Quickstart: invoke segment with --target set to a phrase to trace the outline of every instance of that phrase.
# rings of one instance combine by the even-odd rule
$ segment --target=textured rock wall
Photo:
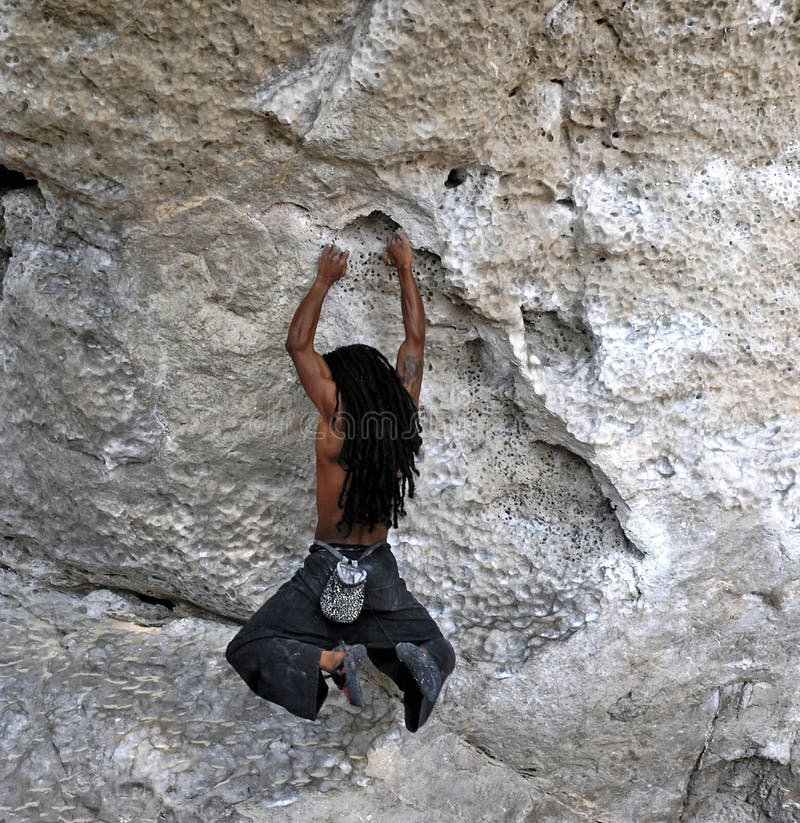
[[[11,820],[271,820],[349,813],[353,819],[464,819],[647,821],[792,821],[800,814],[797,664],[800,540],[797,357],[800,172],[797,99],[800,19],[792,2],[672,3],[549,2],[169,3],[0,2],[0,399],[3,652],[0,673],[3,780],[0,815]],[[298,385],[282,345],[292,312],[310,281],[320,247],[332,239],[352,249],[350,275],[330,292],[319,327],[320,349],[362,340],[393,354],[402,339],[398,288],[376,253],[397,222],[412,238],[429,323],[419,495],[393,541],[404,575],[453,641],[460,659],[431,725],[414,737],[404,732],[392,688],[373,671],[369,706],[359,715],[335,696],[314,725],[256,699],[224,664],[221,651],[238,626],[298,565],[313,532],[313,408]],[[437,774],[420,778],[417,768],[432,756]]]

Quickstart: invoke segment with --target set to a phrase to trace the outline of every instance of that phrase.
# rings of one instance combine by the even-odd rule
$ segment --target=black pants
[[[319,666],[321,651],[333,649],[341,640],[349,645],[363,643],[374,665],[392,679],[403,692],[406,728],[414,732],[427,721],[435,704],[422,695],[406,666],[398,660],[395,650],[397,642],[406,641],[424,647],[439,667],[443,683],[455,666],[455,653],[428,612],[411,594],[399,574],[396,561],[388,545],[377,550],[362,562],[368,573],[365,607],[353,624],[339,624],[326,619],[320,610],[319,597],[337,561],[329,552],[312,545],[303,566],[266,601],[228,644],[224,656],[253,692],[303,718],[315,719],[327,696],[328,687]],[[333,544],[348,558],[357,558],[364,548]]]

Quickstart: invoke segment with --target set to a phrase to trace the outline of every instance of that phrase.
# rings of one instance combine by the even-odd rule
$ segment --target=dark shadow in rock
[[[9,191],[17,189],[32,187],[37,185],[37,181],[25,177],[22,173],[0,165],[0,301],[2,301],[3,293],[3,281],[11,255],[11,248],[6,244],[4,211],[2,205],[2,196]]]
[[[18,171],[7,168],[6,166],[0,165],[0,194],[4,190],[8,190],[36,186],[38,181],[27,178],[24,174]]]
[[[465,168],[461,167],[453,167],[450,171],[444,185],[447,188],[454,188],[459,186],[465,182],[468,176]]]

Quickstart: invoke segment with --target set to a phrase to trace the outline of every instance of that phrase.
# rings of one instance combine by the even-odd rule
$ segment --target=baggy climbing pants
[[[374,665],[392,679],[402,690],[406,727],[414,732],[427,721],[435,704],[422,695],[406,666],[397,657],[394,646],[403,640],[425,648],[439,667],[443,684],[455,666],[455,653],[428,612],[411,594],[399,574],[396,561],[388,544],[376,550],[360,564],[368,572],[364,608],[355,622],[345,625],[324,618],[319,605],[320,595],[337,561],[331,553],[312,544],[303,566],[264,603],[227,645],[225,657],[253,692],[303,718],[315,719],[327,696],[328,687],[319,666],[321,651],[333,649],[341,640],[350,645],[363,643]],[[365,548],[334,543],[347,558],[357,559]]]

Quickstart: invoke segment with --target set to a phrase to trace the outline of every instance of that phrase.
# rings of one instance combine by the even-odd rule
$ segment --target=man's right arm
[[[294,363],[300,381],[312,401],[326,420],[330,420],[334,412],[337,397],[336,386],[326,361],[314,348],[314,340],[323,302],[331,286],[345,275],[349,253],[330,243],[323,251],[319,261],[316,279],[296,310],[290,325],[285,346]]]
[[[388,264],[396,266],[401,289],[401,301],[405,338],[398,352],[396,370],[403,384],[418,407],[424,364],[425,320],[424,306],[419,288],[412,270],[413,253],[408,238],[401,229],[397,229],[390,237],[383,258]]]

